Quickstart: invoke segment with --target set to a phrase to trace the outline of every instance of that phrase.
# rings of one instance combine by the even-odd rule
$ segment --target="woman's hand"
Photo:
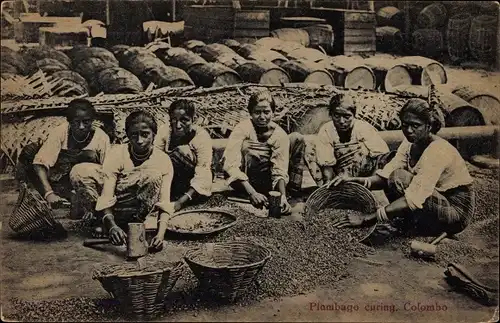
[[[266,207],[268,206],[268,202],[267,197],[262,194],[256,192],[250,195],[250,201],[253,206],[259,209],[262,209],[262,207]]]
[[[46,198],[47,203],[48,202],[51,207],[59,207],[64,205],[65,204],[70,204],[70,202],[64,198],[61,197],[54,193],[50,193]]]
[[[354,182],[358,183],[360,182],[359,178],[352,177],[345,175],[339,175],[329,182],[327,188],[329,188],[332,186],[337,186],[341,184],[341,183],[350,182]]]
[[[349,214],[338,219],[333,225],[333,227],[341,228],[346,227],[353,227],[366,226],[372,224],[377,218],[377,214],[375,213],[371,213],[373,214],[363,215]]]
[[[150,244],[150,247],[157,251],[162,250],[163,246],[164,236],[160,234],[157,234],[152,240]]]
[[[281,200],[281,213],[283,214],[287,214],[291,213],[291,206],[288,202],[286,196],[282,195]]]
[[[174,210],[175,212],[179,211],[182,207],[182,203],[178,200],[175,202],[174,203]]]
[[[127,234],[119,227],[116,225],[114,225],[109,231],[109,237],[113,245],[122,245],[126,243]]]

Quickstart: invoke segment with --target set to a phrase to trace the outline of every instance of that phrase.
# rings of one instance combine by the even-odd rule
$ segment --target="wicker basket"
[[[172,289],[180,276],[183,264],[181,261],[173,263],[169,262],[155,261],[145,265],[143,268],[138,268],[139,265],[130,263],[109,265],[109,264],[100,265],[94,270],[92,279],[99,281],[107,292],[118,301],[123,311],[136,317],[150,317],[158,314],[163,311],[166,297]]]
[[[9,225],[13,231],[22,234],[28,234],[43,231],[51,231],[62,226],[54,219],[54,213],[40,194],[35,190],[29,188],[23,182],[16,206],[13,213],[9,219]]]
[[[257,244],[245,242],[228,242],[224,243],[209,243],[198,249],[192,249],[187,252],[184,258],[187,263],[199,281],[200,287],[217,297],[231,301],[233,301],[245,292],[254,281],[266,263],[271,257],[271,252],[264,247]]]
[[[351,182],[346,182],[337,186],[329,188],[325,185],[319,188],[310,195],[306,202],[305,208],[306,216],[313,216],[313,214],[324,208],[351,209],[366,213],[371,213],[376,211],[377,207],[377,202],[370,190],[359,184]]]

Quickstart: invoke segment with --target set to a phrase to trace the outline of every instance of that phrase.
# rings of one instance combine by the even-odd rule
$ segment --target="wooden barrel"
[[[185,42],[184,42],[182,46],[185,48],[194,52],[197,52],[198,50],[206,45],[203,41],[197,40],[189,40]]]
[[[444,91],[438,91],[436,95],[442,104],[441,106],[445,112],[445,123],[447,127],[453,127],[476,126],[485,125],[485,121],[483,115],[478,109],[456,95],[450,92]]]
[[[257,84],[265,84],[278,85],[286,83],[290,83],[290,77],[285,70],[274,64],[270,62],[260,61],[248,61],[248,62],[239,66],[236,71],[241,77],[244,81]]]
[[[319,24],[326,23],[326,20],[321,18],[311,17],[306,17],[302,16],[300,17],[283,17],[279,20],[281,21],[281,25],[285,28],[301,28]]]
[[[404,28],[404,12],[393,6],[388,6],[380,9],[377,12],[376,18],[377,22],[377,26],[382,26],[380,27],[387,26],[394,27],[400,29]]]
[[[401,32],[398,28],[390,26],[386,26],[382,27],[376,27],[377,47],[377,51],[388,52],[401,52],[402,48],[403,48],[404,42]]]
[[[477,60],[490,63],[495,60],[497,19],[495,16],[481,15],[472,19],[469,37],[469,46],[471,54]]]
[[[235,53],[224,53],[216,57],[216,62],[220,63],[236,71],[236,70],[239,66],[248,62],[246,59]]]
[[[290,75],[292,82],[301,82],[314,84],[327,85],[334,85],[334,81],[332,77],[324,67],[320,64],[305,60],[293,60],[284,63],[280,66]]]
[[[381,90],[389,92],[393,90],[393,88],[400,86],[412,85],[412,80],[409,72],[405,65],[396,61],[395,59],[389,58],[376,57],[372,57],[364,60],[364,64],[372,69],[375,75],[376,81],[376,88],[380,88]]]
[[[213,62],[217,61],[217,57],[223,54],[228,54],[237,55],[237,53],[230,48],[224,45],[216,43],[212,43],[212,44],[207,45],[198,49],[199,52],[202,58],[203,58],[209,62]]]
[[[441,3],[434,3],[429,5],[422,9],[417,18],[417,23],[421,28],[426,29],[433,29],[444,26],[446,24],[447,16],[447,10],[445,6]]]
[[[242,82],[241,77],[233,70],[219,63],[208,63],[204,64],[195,65],[188,69],[188,73],[190,77],[194,82],[197,86],[208,87],[216,87],[237,84]]]
[[[485,120],[485,123],[489,125],[500,125],[500,99],[496,96],[492,94],[475,91],[470,88],[466,86],[460,86],[452,91],[452,93],[458,96],[480,110]]]
[[[271,49],[272,49],[280,45],[280,44],[284,41],[280,39],[275,37],[264,37],[254,41],[253,44],[259,46],[260,48]]]
[[[286,57],[279,53],[270,49],[262,48],[256,45],[250,44],[245,44],[236,52],[245,58],[253,60],[270,62],[279,65],[289,60]]]
[[[471,22],[471,15],[467,13],[461,13],[450,18],[447,25],[446,34],[446,40],[448,52],[450,59],[455,62],[457,61],[461,61],[467,58],[468,50],[468,45],[469,33]]]
[[[236,51],[241,45],[240,42],[239,42],[234,39],[224,39],[220,41],[219,42],[219,43],[224,45]]]
[[[177,67],[182,69],[186,71],[191,67],[195,65],[203,64],[207,63],[205,59],[191,51],[185,49],[180,47],[175,47],[167,50],[164,55],[160,57],[163,62],[167,65]]]
[[[302,29],[288,28],[281,28],[283,29],[278,29],[274,30],[271,32],[271,36],[277,38],[281,40],[295,42],[300,44],[306,47],[310,44],[309,36],[308,32]]]
[[[316,62],[323,60],[328,57],[327,56],[326,54],[316,49],[303,47],[292,51],[288,53],[287,58],[293,60],[302,60],[300,59]]]
[[[332,26],[327,24],[319,24],[301,28],[308,32],[310,43],[310,47],[317,48],[321,48],[330,53],[333,49],[335,37],[334,39],[334,32]]]
[[[340,55],[339,56],[331,57],[319,62],[331,74],[334,79],[335,85],[341,87],[351,89],[356,89],[360,88],[367,89],[375,89],[376,83],[375,75],[369,67],[364,65],[361,59],[356,59],[352,57]]]
[[[398,63],[404,64],[410,73],[412,80],[412,84],[417,85],[421,85],[428,86],[432,84],[438,85],[439,84],[446,84],[448,80],[446,71],[443,65],[435,60],[424,57],[418,56],[406,56],[397,59]]]
[[[444,42],[443,35],[441,31],[436,29],[417,29],[412,35],[412,47],[415,52],[419,55],[430,57],[440,57],[444,50]]]

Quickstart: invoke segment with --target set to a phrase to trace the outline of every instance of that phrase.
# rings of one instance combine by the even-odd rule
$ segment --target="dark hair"
[[[194,118],[196,113],[196,107],[194,102],[190,100],[184,99],[178,99],[171,104],[169,110],[169,114],[172,114],[174,110],[185,110],[186,113],[189,117]]]
[[[330,115],[333,115],[336,109],[342,105],[342,103],[346,102],[351,103],[346,107],[344,107],[348,110],[355,116],[357,111],[356,107],[355,102],[351,96],[345,96],[347,95],[340,93],[336,93],[338,94],[333,95],[330,100],[329,103],[329,107],[328,107]]]
[[[399,113],[400,120],[404,114],[411,113],[415,115],[423,121],[431,126],[431,133],[436,134],[441,128],[444,124],[444,118],[439,108],[432,108],[429,103],[422,99],[416,98],[412,98],[406,102]]]
[[[83,111],[89,114],[90,114],[93,120],[96,116],[96,111],[91,102],[85,99],[79,98],[80,99],[75,99],[71,101],[68,105],[66,112],[66,117],[68,121],[70,121],[74,119],[76,115],[77,111]]]
[[[250,96],[247,108],[250,113],[252,113],[252,112],[257,105],[261,102],[265,101],[270,103],[270,107],[273,112],[275,112],[276,108],[276,103],[273,97],[270,92],[266,91],[262,91],[253,94]]]
[[[143,122],[147,124],[151,129],[154,135],[158,134],[157,133],[157,127],[158,129],[157,123],[155,119],[150,113],[143,111],[134,111],[127,116],[125,123],[125,130],[128,135],[129,128],[133,126],[132,125]]]

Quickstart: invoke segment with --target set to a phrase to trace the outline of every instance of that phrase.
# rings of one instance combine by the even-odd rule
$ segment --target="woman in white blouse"
[[[272,120],[276,107],[276,103],[269,92],[263,91],[252,95],[249,100],[248,108],[251,118],[241,121],[232,131],[223,155],[223,168],[227,176],[227,184],[237,191],[248,194],[251,204],[258,208],[267,207],[268,203],[267,195],[272,189],[281,192],[281,205],[283,213],[289,213],[291,208],[287,200],[286,187],[289,180],[288,174],[290,141],[288,136],[284,130]]]
[[[157,124],[153,116],[146,112],[138,111],[130,114],[126,119],[125,128],[129,143],[113,146],[106,157],[102,167],[94,167],[91,173],[87,172],[81,175],[80,186],[85,195],[80,197],[94,204],[96,212],[101,215],[105,231],[108,232],[112,243],[118,245],[125,243],[126,239],[126,234],[124,230],[129,222],[144,222],[149,214],[159,211],[158,222],[158,231],[152,242],[152,246],[158,248],[162,247],[168,219],[174,212],[173,203],[170,202],[170,192],[173,175],[173,168],[169,156],[152,144],[157,133]]]
[[[107,134],[93,123],[96,116],[96,111],[90,102],[84,99],[75,99],[70,102],[66,111],[67,122],[51,130],[47,138],[40,147],[37,143],[27,145],[20,154],[18,169],[23,173],[21,177],[36,188],[48,202],[53,207],[69,202],[74,185],[78,180],[77,175],[73,170],[77,164],[80,169],[80,173],[84,173],[89,167],[102,164],[110,145],[110,140]],[[89,214],[84,211],[78,217],[84,217]],[[73,205],[71,211],[80,209]]]
[[[436,135],[444,123],[444,119],[440,111],[429,106],[426,101],[419,99],[410,99],[403,107],[399,114],[402,122],[402,130],[406,138],[399,147],[396,156],[381,170],[374,176],[368,177],[337,177],[331,182],[333,186],[345,181],[357,182],[364,185],[371,189],[385,189],[390,204],[384,207],[379,208],[376,213],[364,216],[347,216],[338,223],[338,227],[367,225],[377,222],[387,222],[394,219],[399,219],[404,228],[431,235],[447,232],[453,234],[462,231],[468,224],[474,212],[474,193],[472,185],[473,181],[464,161],[457,150],[450,143]]]
[[[356,103],[351,96],[347,96],[342,94],[337,94],[330,99],[329,106],[329,112],[332,120],[324,124],[320,129],[317,136],[316,145],[316,152],[317,162],[322,172],[324,184],[330,182],[334,177],[342,175],[349,176],[370,176],[374,174],[377,169],[381,168],[393,157],[394,153],[390,153],[387,145],[373,126],[366,122],[356,118]]]
[[[174,173],[173,184],[171,190],[171,197],[174,201],[174,207],[175,211],[180,210],[186,203],[199,201],[211,195],[212,183],[213,179],[212,172],[212,141],[207,131],[202,127],[194,125],[196,110],[194,102],[184,99],[180,99],[173,102],[170,107],[169,115],[170,123],[159,128],[155,141],[155,145],[161,150],[168,154],[172,162],[174,169]]]

